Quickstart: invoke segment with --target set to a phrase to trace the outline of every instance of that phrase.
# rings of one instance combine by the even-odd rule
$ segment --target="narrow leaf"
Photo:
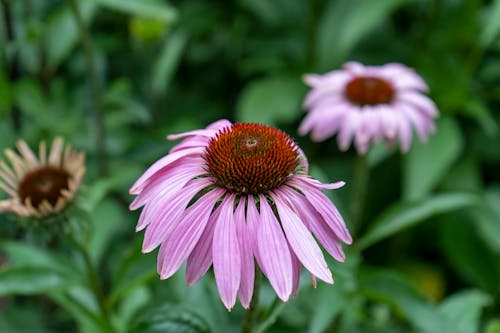
[[[390,207],[383,215],[376,219],[372,228],[357,242],[357,246],[361,249],[368,247],[381,240],[395,234],[400,231],[422,222],[435,215],[474,205],[478,203],[478,196],[466,193],[452,193],[450,194],[440,194],[420,201],[409,203],[398,203]]]

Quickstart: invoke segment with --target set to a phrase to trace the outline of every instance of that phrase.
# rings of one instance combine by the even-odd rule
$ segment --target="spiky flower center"
[[[299,165],[299,155],[296,145],[288,135],[277,129],[265,125],[246,123],[241,123],[223,129],[208,143],[205,156],[208,166],[208,172],[216,181],[217,185],[237,194],[254,194],[265,193],[283,184]]]
[[[53,207],[61,195],[61,191],[69,188],[69,184],[70,174],[63,169],[51,166],[46,166],[35,170],[27,174],[19,185],[19,195],[22,202],[29,198],[31,199],[31,204],[36,208],[45,200],[49,202]]]
[[[376,77],[357,77],[353,79],[347,84],[344,92],[346,97],[352,102],[359,105],[373,105],[390,103],[392,100],[395,92],[393,87],[390,82]]]

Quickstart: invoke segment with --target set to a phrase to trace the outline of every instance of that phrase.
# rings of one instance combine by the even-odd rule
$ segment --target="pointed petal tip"
[[[225,300],[221,299],[224,305],[228,311],[229,312],[231,312],[235,304],[235,302],[236,300],[233,301],[229,300]]]
[[[143,244],[143,246],[141,250],[144,254],[148,253],[152,251],[156,248],[156,246],[152,246],[149,244]]]
[[[242,306],[245,310],[249,310],[250,308],[250,302],[242,301],[240,298],[240,302]]]

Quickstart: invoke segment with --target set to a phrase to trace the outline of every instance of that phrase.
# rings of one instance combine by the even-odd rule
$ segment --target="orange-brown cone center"
[[[62,169],[50,166],[46,166],[35,170],[26,175],[20,184],[19,189],[19,195],[22,202],[23,202],[30,197],[32,205],[36,208],[46,199],[53,207],[56,204],[58,199],[61,195],[61,191],[69,188],[69,180],[70,176],[69,173]]]
[[[282,184],[294,171],[298,165],[299,156],[296,145],[289,136],[277,129],[263,125],[243,123],[223,129],[210,141],[206,150],[205,158],[207,162],[210,175],[215,178],[217,185],[237,194],[254,194],[265,193]]]
[[[394,88],[390,83],[382,79],[374,77],[358,77],[351,80],[347,85],[344,92],[346,97],[352,102],[359,105],[373,105],[390,103],[392,101],[394,94]]]

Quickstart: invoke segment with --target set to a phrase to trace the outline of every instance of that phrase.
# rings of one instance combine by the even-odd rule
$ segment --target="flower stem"
[[[285,307],[287,303],[281,302],[277,296],[275,300],[272,304],[269,310],[265,320],[257,327],[254,333],[264,333],[268,328],[274,324],[278,317]]]
[[[369,177],[369,166],[367,160],[365,156],[360,155],[356,157],[355,166],[353,181],[353,187],[351,199],[349,208],[350,212],[351,229],[351,233],[354,237],[360,229],[363,216],[363,212],[365,207],[365,203],[367,188]]]
[[[1,0],[3,16],[5,39],[8,44],[13,44],[15,41],[14,25],[11,12],[11,0]],[[19,64],[18,53],[16,50],[11,56],[6,58],[7,65],[7,69],[8,77],[10,84],[14,84],[18,80],[20,76],[20,69]],[[13,130],[17,133],[19,133],[21,129],[22,125],[21,118],[21,112],[18,106],[14,102],[11,107],[11,111],[10,113]]]
[[[71,242],[79,252],[83,258],[89,281],[90,287],[96,299],[100,311],[100,315],[102,319],[103,332],[114,333],[115,331],[112,326],[110,320],[111,316],[110,315],[109,310],[106,304],[106,300],[102,286],[99,278],[95,268],[93,264],[89,253],[86,247],[77,240],[70,236]]]
[[[255,277],[253,297],[252,298],[249,309],[246,311],[241,330],[241,333],[251,333],[253,330],[253,325],[257,316],[259,304],[259,298],[261,282],[262,276],[260,272],[257,268],[255,271]]]
[[[105,139],[106,135],[105,130],[102,99],[101,92],[102,91],[98,72],[95,61],[95,54],[89,30],[84,21],[78,4],[78,0],[70,0],[71,9],[80,34],[82,46],[83,47],[87,71],[89,78],[91,93],[94,106],[94,115],[96,131],[95,142],[99,173],[102,177],[108,175],[108,158],[105,146]]]
[[[306,40],[305,44],[306,56],[306,64],[309,70],[313,70],[316,62],[316,55],[317,29],[318,21],[320,17],[321,13],[321,3],[317,0],[311,0],[308,2],[309,6],[309,12],[308,23],[306,33]]]

